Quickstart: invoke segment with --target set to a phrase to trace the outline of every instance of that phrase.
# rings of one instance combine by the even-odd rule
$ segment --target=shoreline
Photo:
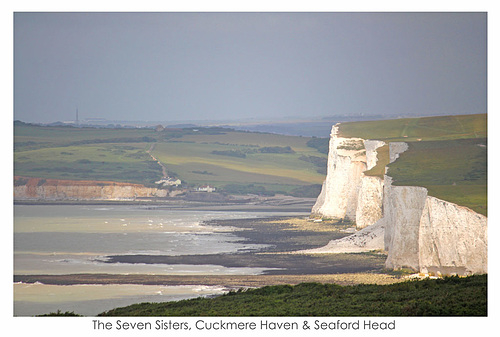
[[[186,205],[180,209],[190,209],[203,211],[207,208],[229,208],[233,211],[246,211],[251,207],[258,207],[284,214],[241,219],[218,219],[203,221],[204,225],[230,229],[231,234],[241,238],[242,242],[250,244],[262,244],[266,246],[256,251],[241,251],[229,254],[169,255],[109,255],[103,257],[102,263],[118,264],[209,265],[218,265],[226,267],[256,267],[264,270],[262,274],[254,275],[215,275],[189,274],[179,275],[157,274],[126,274],[97,272],[58,274],[13,274],[13,282],[32,284],[37,282],[47,285],[69,286],[74,285],[111,285],[220,286],[228,289],[253,288],[275,285],[294,285],[302,283],[331,283],[341,285],[372,284],[390,284],[404,281],[404,277],[385,273],[384,264],[385,256],[373,253],[357,254],[289,254],[291,252],[323,246],[333,239],[350,235],[347,231],[353,224],[334,221],[313,222],[305,215],[294,215],[290,213],[302,213],[295,208],[293,212],[278,205],[211,205],[190,203],[190,208]],[[117,205],[163,208],[164,204],[158,205],[147,204],[99,203],[88,202],[84,204]],[[83,205],[80,203],[68,203],[68,205]],[[52,202],[45,204],[56,205]]]
[[[203,211],[230,211],[253,212],[281,212],[286,213],[290,212],[301,213],[310,213],[315,200],[308,198],[300,198],[289,197],[285,198],[266,198],[258,201],[246,202],[209,202],[189,201],[181,199],[163,200],[80,200],[14,200],[14,206],[18,205],[39,206],[128,206],[153,207],[157,209],[182,210]]]
[[[401,281],[401,277],[384,273],[384,255],[376,253],[348,254],[290,254],[298,250],[323,246],[333,239],[350,235],[344,231],[351,224],[341,224],[335,221],[327,221],[316,223],[302,217],[286,216],[272,216],[259,218],[215,220],[202,221],[206,225],[223,228],[232,228],[231,233],[241,238],[246,243],[256,243],[268,246],[253,252],[237,252],[228,254],[170,255],[105,255],[100,262],[107,263],[182,265],[218,265],[230,268],[262,268],[264,273],[256,275],[199,275],[137,274],[92,273],[14,275],[14,282],[32,283],[37,282],[56,285],[92,284],[132,284],[155,285],[214,285],[228,287],[257,287],[282,284],[297,284],[307,282],[332,283],[343,285],[350,285],[363,283],[386,284]]]
[[[108,285],[113,284],[165,285],[167,286],[190,285],[221,286],[231,288],[261,287],[271,285],[282,285],[286,284],[295,285],[301,283],[313,282],[324,283],[334,283],[340,285],[375,284],[390,284],[405,281],[403,277],[386,274],[364,273],[343,273],[337,274],[295,275],[284,274],[282,275],[162,275],[140,274],[77,274],[55,275],[14,275],[14,283],[33,283],[37,282],[48,285],[57,285],[66,286],[84,284]]]

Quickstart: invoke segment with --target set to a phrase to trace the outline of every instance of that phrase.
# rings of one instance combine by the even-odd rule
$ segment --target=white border
[[[498,16],[493,1],[417,1],[413,2],[397,1],[351,1],[347,2],[319,1],[235,1],[152,1],[148,0],[136,1],[56,1],[52,0],[40,1],[17,0],[2,4],[1,18],[2,28],[2,44],[12,51],[13,41],[13,12],[20,11],[115,11],[170,11],[174,12],[185,11],[215,12],[220,11],[272,11],[279,12],[352,11],[375,12],[392,11],[442,11],[446,12],[463,11],[488,12],[488,93],[496,93],[496,83],[498,52]],[[2,284],[2,313],[3,331],[22,336],[41,334],[55,336],[86,336],[90,335],[123,336],[170,335],[183,336],[188,334],[170,331],[135,332],[131,331],[93,331],[91,318],[13,318],[12,273],[12,223],[13,219],[12,196],[12,157],[13,85],[13,54],[5,50],[3,54],[2,75],[3,83],[2,100],[5,109],[0,115],[2,119],[3,150],[1,155],[5,158],[1,185],[4,220],[2,224],[5,232],[2,236],[2,244],[4,256]],[[495,286],[498,282],[497,268],[498,244],[494,244],[498,238],[499,229],[495,193],[492,193],[497,184],[494,171],[490,169],[489,182],[489,212],[488,216],[489,228],[489,309],[487,318],[396,318],[397,328],[395,332],[387,331],[374,331],[373,335],[434,335],[441,334],[457,336],[490,335],[490,331],[498,331],[496,319],[500,317],[498,307],[498,291]],[[335,331],[317,332],[287,332],[288,336],[303,336],[307,335],[324,336],[340,335],[345,336],[353,335],[360,336],[372,335],[364,331]],[[494,130],[498,123],[497,100],[494,94],[488,94],[488,119],[489,131]],[[253,335],[265,333],[261,331],[227,332],[218,331],[209,333],[203,332],[199,334],[205,336]],[[488,148],[498,149],[497,138],[494,133],[489,133]],[[488,159],[490,168],[497,167],[493,154],[494,150],[490,150]],[[303,322],[303,318],[281,318],[277,320]],[[146,318],[154,322],[155,318]],[[280,332],[266,332],[276,334]]]

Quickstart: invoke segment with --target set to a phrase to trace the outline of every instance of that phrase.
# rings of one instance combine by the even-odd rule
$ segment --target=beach
[[[165,210],[159,207],[99,205],[34,206],[25,205],[20,210],[30,210],[28,218],[22,218],[23,212],[18,212],[15,236],[15,298],[28,298],[28,302],[14,302],[18,315],[34,314],[23,310],[36,307],[39,314],[61,307],[78,313],[80,308],[87,315],[97,315],[101,309],[109,310],[110,302],[120,306],[137,301],[166,301],[192,297],[216,295],[234,289],[309,282],[332,283],[347,285],[364,283],[387,284],[401,281],[400,277],[387,275],[384,268],[385,254],[381,252],[353,254],[291,254],[296,251],[322,247],[331,240],[347,236],[353,231],[353,223],[332,221],[315,222],[304,212],[278,212],[279,207],[267,207],[266,211],[257,212],[226,205],[224,210],[200,209]],[[87,292],[100,294],[104,285],[118,294],[115,302],[95,301],[95,305],[67,291],[72,287],[86,286]],[[144,297],[134,285],[142,285],[151,293],[160,295]],[[125,290],[129,287],[136,297],[124,300]],[[40,301],[52,301],[52,305],[37,303],[36,291],[40,292]],[[49,290],[56,297],[49,299],[42,297]],[[22,297],[29,291],[31,297]],[[63,212],[54,216],[54,211]],[[73,288],[77,292],[83,288]],[[26,247],[34,249],[28,252]]]

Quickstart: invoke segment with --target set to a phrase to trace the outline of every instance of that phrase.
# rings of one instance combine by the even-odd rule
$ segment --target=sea
[[[102,206],[96,205],[14,205],[14,274],[19,275],[97,273],[124,274],[191,275],[254,275],[263,273],[263,268],[229,268],[217,265],[183,265],[106,263],[106,257],[112,255],[183,255],[229,253],[256,251],[266,247],[262,244],[248,242],[234,233],[235,228],[209,225],[203,222],[218,219],[231,220],[289,215],[304,215],[304,213],[235,211],[213,211],[186,209],[167,209],[162,207],[131,205]],[[68,311],[87,316],[94,316],[109,309],[141,302],[160,302],[223,294],[228,290],[218,286],[189,285],[179,286],[134,285],[50,285],[38,283],[14,283],[14,316],[33,316],[59,311]]]

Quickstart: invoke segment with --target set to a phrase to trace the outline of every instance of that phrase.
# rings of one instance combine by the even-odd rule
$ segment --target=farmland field
[[[229,132],[224,135],[216,135],[209,138],[205,136],[185,136],[176,141],[165,142],[157,144],[153,153],[159,160],[170,168],[183,180],[198,183],[208,183],[218,185],[228,182],[256,183],[294,185],[321,184],[325,176],[317,172],[317,168],[310,163],[299,159],[302,155],[312,155],[326,158],[325,155],[306,145],[308,138],[237,132]],[[261,153],[258,149],[269,146],[290,146],[296,153]],[[227,155],[214,154],[214,151],[224,152],[237,151],[244,154],[244,158]]]
[[[17,122],[14,128],[14,175],[58,179],[87,180],[107,180],[137,183],[151,186],[163,176],[161,167],[150,155],[148,151],[165,166],[170,176],[180,178],[185,185],[196,186],[209,184],[220,188],[228,184],[259,185],[271,191],[289,191],[304,185],[322,184],[325,174],[310,158],[319,158],[325,161],[327,156],[306,144],[312,138],[234,131],[229,129],[207,128],[166,129],[161,132],[156,132],[152,129],[108,129],[36,126]]]

